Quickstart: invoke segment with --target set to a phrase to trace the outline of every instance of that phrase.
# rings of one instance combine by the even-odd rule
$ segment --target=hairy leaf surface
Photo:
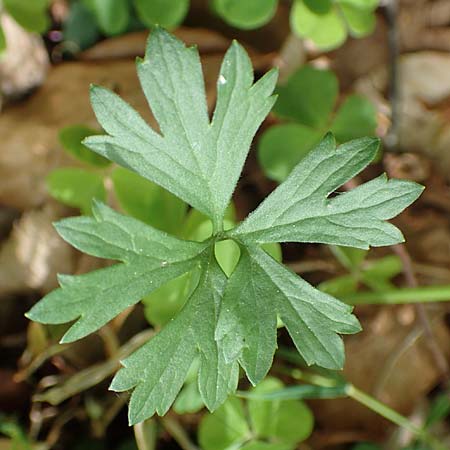
[[[400,231],[386,220],[391,219],[412,203],[422,193],[423,187],[415,183],[402,180],[389,180],[383,175],[348,192],[342,193],[330,198],[329,195],[364,169],[375,157],[379,144],[377,139],[364,138],[351,141],[336,148],[334,137],[329,133],[318,146],[296,166],[289,177],[241,224],[230,235],[254,243],[277,242],[312,242],[341,245],[367,249],[371,246],[383,246],[396,244],[404,240]]]
[[[227,280],[211,252],[202,262],[202,276],[196,289],[179,314],[157,335],[122,363],[124,367],[117,373],[110,388],[118,392],[134,388],[130,403],[129,418],[130,424],[138,423],[156,412],[161,415],[165,414],[170,407],[183,384],[194,358],[199,355],[200,363],[198,379],[199,392],[205,404],[209,409],[214,410],[223,403],[229,394],[236,390],[238,378],[238,366],[234,361],[226,363],[220,344],[213,339],[222,296]]]
[[[288,330],[298,350],[308,364],[315,364],[332,369],[341,369],[344,362],[344,349],[342,341],[338,334],[351,334],[360,331],[360,326],[355,317],[351,314],[352,308],[319,291],[283,266],[258,247],[247,247],[241,254],[241,259],[228,284],[224,298],[215,338],[223,342],[225,356],[229,362],[238,358],[252,384],[257,384],[266,374],[271,366],[274,352],[276,348],[276,327],[278,314]]]
[[[337,148],[332,137],[328,136],[296,166],[291,175],[238,227],[224,217],[255,132],[275,101],[272,95],[277,73],[271,72],[254,83],[250,59],[241,45],[233,43],[225,56],[218,82],[217,103],[211,122],[207,112],[204,84],[197,49],[189,48],[163,30],[156,28],[151,34],[145,59],[137,64],[142,87],[159,126],[155,131],[128,104],[106,89],[93,87],[91,98],[96,115],[107,135],[90,137],[84,142],[95,152],[159,185],[194,207],[185,230],[175,230],[177,235],[192,238],[193,229],[201,242],[181,240],[135,219],[120,214],[100,203],[93,204],[93,217],[69,218],[56,223],[57,232],[78,250],[100,258],[116,260],[118,264],[85,275],[60,277],[61,287],[43,298],[28,314],[31,319],[44,323],[58,324],[75,321],[61,341],[71,342],[97,330],[117,315],[163,285],[191,271],[195,274],[177,313],[154,337],[124,361],[110,388],[116,391],[133,390],[129,407],[129,423],[135,424],[157,414],[166,414],[178,394],[194,361],[198,362],[198,391],[204,404],[214,411],[237,387],[239,363],[252,383],[260,381],[270,369],[276,345],[277,316],[281,319],[306,363],[336,369],[343,367],[344,349],[340,335],[359,331],[359,324],[348,306],[314,288],[270,256],[266,251],[277,256],[277,241],[329,243],[364,248],[395,243],[403,239],[398,229],[386,222],[412,202],[421,193],[421,187],[412,183],[379,177],[348,192],[329,197],[335,190],[361,171],[375,156],[379,143],[372,139],[359,139]],[[125,178],[126,203],[136,209],[128,194],[129,187]],[[154,223],[155,218],[145,216],[146,222]]]
[[[109,135],[89,137],[84,143],[92,150],[158,184],[210,217],[215,225],[219,226],[238,179],[255,133],[274,103],[273,91],[277,77],[276,71],[272,71],[254,84],[251,62],[245,50],[235,41],[225,55],[217,85],[217,103],[211,124],[208,116],[202,72],[198,53],[195,48],[186,48],[183,43],[158,27],[151,34],[144,60],[138,61],[138,73],[141,85],[160,128],[161,135],[145,123],[141,116],[115,94],[103,88],[93,87],[91,91],[91,101],[98,120]]]
[[[205,248],[205,244],[179,240],[134,219],[118,213],[98,202],[93,209],[94,218],[82,217],[65,219],[55,224],[59,234],[68,242],[81,251],[97,257],[118,260],[123,263],[78,276],[60,276],[59,280],[61,287],[47,295],[26,314],[29,318],[42,323],[57,324],[77,320],[63,337],[62,342],[70,342],[81,338],[97,330],[125,309],[135,304],[143,297],[170,280],[193,269],[197,264],[196,258]]]

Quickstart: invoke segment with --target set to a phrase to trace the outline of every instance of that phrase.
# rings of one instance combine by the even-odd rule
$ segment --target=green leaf
[[[281,117],[293,120],[310,127],[316,128],[323,127],[327,122],[336,102],[339,92],[337,79],[333,72],[326,70],[317,69],[307,65],[301,68],[290,77],[285,85],[277,87],[277,92],[279,97],[275,105],[274,112]]]
[[[301,385],[284,387],[266,392],[262,392],[254,390],[250,391],[239,391],[238,393],[239,397],[250,399],[269,401],[278,400],[322,399],[334,399],[347,397],[347,384],[342,384],[337,386],[329,387],[303,384]]]
[[[395,255],[390,255],[374,261],[368,262],[361,275],[362,281],[365,285],[376,291],[385,291],[396,287],[389,281],[394,277],[400,274],[403,270],[403,265],[399,257]]]
[[[432,403],[426,421],[426,426],[430,427],[443,420],[450,415],[450,398],[447,391],[443,393],[438,395],[438,396]]]
[[[377,7],[379,3],[379,0],[338,0],[338,2],[342,5],[348,5],[363,10],[370,11],[374,11]]]
[[[309,127],[292,123],[272,126],[264,133],[259,142],[258,149],[258,158],[261,166],[268,177],[276,181],[280,182],[284,181],[295,166],[321,139],[321,133]]]
[[[340,8],[344,17],[349,30],[352,36],[357,37],[362,37],[366,36],[370,34],[374,31],[376,24],[376,18],[374,13],[370,9],[366,8],[362,8],[353,6],[350,2],[346,2],[341,0],[340,4]]]
[[[130,14],[128,0],[83,0],[84,4],[92,11],[98,21],[99,27],[103,33],[110,36],[119,34],[125,31],[130,21]]]
[[[194,382],[186,383],[183,387],[178,396],[174,404],[173,408],[176,413],[179,414],[196,413],[204,407],[204,404],[199,392],[198,387],[196,380]]]
[[[218,81],[217,104],[211,124],[208,117],[202,73],[197,49],[186,48],[183,43],[157,27],[150,35],[145,59],[138,62],[138,72],[142,87],[160,127],[161,135],[152,130],[133,109],[113,93],[102,88],[92,87],[91,101],[98,120],[109,136],[91,137],[84,142],[92,150],[158,184],[171,192],[211,218],[215,228],[220,228],[220,224],[238,179],[253,137],[260,124],[272,106],[275,99],[271,96],[277,76],[275,71],[270,72],[253,85],[253,76],[251,63],[244,49],[235,42],[225,55]],[[176,75],[182,73],[182,77]]]
[[[43,298],[27,315],[36,321],[53,324],[73,322],[62,342],[71,342],[97,330],[114,317],[163,285],[186,274],[190,279],[189,297],[176,315],[148,342],[124,361],[111,386],[116,391],[132,390],[129,410],[130,423],[134,424],[154,415],[167,412],[198,360],[198,389],[203,402],[211,410],[216,410],[237,387],[239,362],[254,384],[269,371],[276,345],[277,318],[281,318],[305,362],[333,369],[342,368],[344,351],[340,334],[354,333],[361,328],[350,307],[315,289],[271,257],[266,250],[281,259],[279,241],[331,243],[365,248],[371,245],[389,245],[402,239],[401,233],[385,221],[401,211],[420,194],[422,188],[413,183],[379,177],[351,191],[328,198],[332,192],[362,170],[374,157],[379,143],[373,139],[362,139],[350,142],[336,149],[334,139],[329,135],[295,167],[292,173],[246,220],[236,227],[223,219],[231,213],[230,200],[255,132],[273,103],[272,92],[277,74],[271,72],[254,84],[251,65],[245,51],[235,42],[227,53],[219,79],[217,105],[211,122],[207,113],[202,75],[197,50],[188,48],[159,28],[151,36],[146,59],[137,65],[142,85],[159,125],[159,133],[150,128],[134,110],[113,93],[94,87],[92,98],[97,117],[109,136],[90,136],[85,142],[98,153],[160,185],[199,210],[190,214],[180,235],[195,234],[202,242],[181,240],[131,217],[124,216],[101,204],[94,204],[94,216],[65,219],[56,225],[59,234],[77,249],[97,257],[116,260],[121,263],[85,275],[60,277],[61,287]],[[222,260],[221,242],[240,251],[227,250]],[[216,256],[229,275],[229,279],[216,261]],[[246,435],[240,444],[245,444],[250,436]],[[239,264],[233,268],[239,252]]]
[[[69,126],[61,129],[59,133],[59,140],[65,151],[66,151],[77,159],[81,161],[97,167],[106,167],[111,164],[109,160],[98,155],[90,150],[82,144],[83,139],[90,136],[99,135],[98,131],[83,125],[75,125],[73,126]]]
[[[155,291],[144,297],[142,301],[144,305],[144,314],[149,323],[157,327],[161,327],[167,323],[180,311],[190,294],[192,290],[193,279],[198,281],[197,270],[195,273],[197,276],[191,276],[194,274],[185,274],[165,284]]]
[[[146,26],[150,27],[158,25],[168,28],[172,28],[178,26],[184,19],[189,9],[189,0],[173,0],[169,1],[165,0],[134,0],[134,6],[137,12],[138,17]]]
[[[344,360],[344,349],[342,341],[336,333],[347,334],[357,333],[360,329],[359,324],[348,306],[317,290],[273,259],[262,250],[255,247],[250,247],[245,251],[241,248],[241,258],[236,269],[230,278],[224,297],[216,333],[216,339],[222,342],[225,357],[229,362],[238,359],[251,382],[255,384],[262,380],[270,368],[276,346],[276,319],[278,314],[285,325],[299,352],[308,364],[317,364],[323,367],[334,369],[342,368]]]
[[[244,408],[241,400],[232,396],[218,409],[212,414],[205,415],[200,422],[198,432],[199,442],[203,450],[225,450],[238,443],[243,443],[251,436],[249,428],[246,421]]]
[[[57,324],[77,320],[64,335],[61,342],[71,342],[81,338],[98,329],[128,307],[133,305],[147,294],[172,279],[197,267],[197,256],[205,249],[205,244],[182,241],[150,227],[134,219],[120,214],[100,203],[96,203],[93,209],[94,217],[80,217],[64,219],[55,225],[58,232],[66,241],[81,251],[97,257],[118,260],[123,263],[78,276],[59,276],[61,287],[47,295],[26,314],[28,318],[42,323]]]
[[[48,28],[50,23],[47,11],[49,0],[3,0],[3,5],[6,10],[16,21],[20,25],[29,31],[37,33],[44,33]]]
[[[357,291],[358,285],[358,279],[352,274],[337,277],[327,280],[319,284],[318,288],[322,291],[337,298],[342,298],[342,297],[353,293]]]
[[[4,51],[5,50],[7,45],[5,33],[4,35],[4,31],[3,28],[0,24],[0,53]]]
[[[116,195],[123,210],[134,217],[158,229],[174,234],[179,232],[185,217],[187,207],[186,203],[179,199],[169,192],[157,185],[126,169],[118,167],[112,172],[111,177]]]
[[[330,246],[330,249],[338,261],[346,268],[351,271],[359,269],[360,265],[364,260],[367,254],[366,250],[356,248],[348,247]]]
[[[35,447],[28,437],[24,430],[18,425],[14,419],[9,419],[0,412],[0,433],[10,438],[9,446],[7,442],[5,448],[5,449],[12,450],[31,450]]]
[[[345,42],[347,35],[345,24],[337,10],[335,4],[326,14],[317,14],[306,6],[303,0],[295,0],[291,10],[290,20],[292,29],[298,36],[311,39],[321,50],[331,50],[338,47]]]
[[[336,148],[334,138],[329,133],[319,145],[298,164],[287,180],[276,189],[249,217],[230,233],[230,237],[235,237],[248,243],[279,242],[318,242],[367,249],[371,246],[385,246],[403,242],[404,238],[398,228],[385,221],[397,215],[419,197],[424,187],[415,183],[402,180],[390,180],[384,175],[359,186],[351,191],[328,198],[330,194],[366,167],[376,155],[379,143],[377,139],[365,138],[351,141]]]
[[[76,2],[71,4],[68,17],[63,24],[63,35],[64,41],[69,41],[68,47],[70,48],[74,45],[76,46],[76,50],[83,50],[89,48],[99,40],[100,36],[100,32],[94,14],[81,2]]]
[[[104,202],[106,198],[106,193],[103,182],[103,178],[101,175],[89,172],[82,169],[74,168],[64,168],[52,171],[47,178],[47,186],[50,194],[57,200],[65,204],[79,209],[85,214],[89,215],[91,212],[92,199],[96,199]]]
[[[229,25],[243,29],[254,29],[263,26],[271,20],[275,14],[279,0],[248,0],[244,1],[238,0],[213,0],[213,8]]]
[[[352,450],[381,450],[381,447],[375,444],[371,443],[359,443],[352,447]]]
[[[214,339],[214,332],[221,298],[227,279],[216,262],[213,255],[209,254],[203,261],[203,270],[198,286],[180,313],[153,338],[136,352],[122,362],[123,366],[113,379],[110,389],[117,391],[124,391],[134,388],[130,401],[129,414],[130,425],[137,423],[156,413],[164,415],[170,407],[183,384],[193,360],[198,355],[200,359],[198,381],[199,391],[203,401],[209,410],[214,410],[227,399],[228,394],[235,391],[238,379],[238,367],[234,362],[228,363],[224,360],[220,346]],[[161,386],[165,388],[161,393]]]
[[[318,14],[325,14],[329,12],[332,6],[332,0],[304,0],[304,3],[313,13]]]
[[[250,398],[248,402],[249,413],[252,425],[252,429],[256,434],[258,438],[265,438],[276,442],[295,445],[307,439],[313,430],[314,421],[313,414],[306,404],[298,400],[284,400],[274,399],[270,401]],[[283,388],[283,383],[277,379],[273,378],[267,378],[251,390],[255,394],[261,394],[273,392]]]
[[[341,106],[335,116],[331,129],[339,142],[345,142],[357,138],[375,135],[377,125],[376,110],[373,104],[366,98],[356,95],[349,95]]]
[[[292,450],[292,445],[290,444],[271,443],[260,441],[250,441],[250,442],[238,448],[241,450]]]

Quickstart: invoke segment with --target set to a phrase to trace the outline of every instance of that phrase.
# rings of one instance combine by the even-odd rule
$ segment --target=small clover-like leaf
[[[335,0],[332,2],[328,0],[295,0],[294,4],[291,11],[291,27],[295,33],[302,37],[311,39],[321,50],[330,50],[338,47],[345,42],[348,33],[355,37],[363,37],[368,35],[374,30],[376,21],[374,11],[378,4],[378,0]]]
[[[248,0],[244,1],[238,0],[212,0],[212,9],[225,20],[229,25],[244,29],[254,29],[262,26],[269,22],[275,14],[278,4],[278,0]]]
[[[276,88],[279,96],[273,112],[280,118],[290,122],[275,125],[269,128],[262,136],[258,144],[258,151],[259,161],[266,175],[273,180],[280,182],[284,181],[295,166],[321,139],[324,134],[329,130],[333,132],[337,140],[341,143],[361,137],[375,135],[377,124],[376,108],[367,98],[357,95],[349,95],[334,113],[338,97],[339,89],[337,77],[332,71],[319,69],[306,65],[290,76],[286,83]]]

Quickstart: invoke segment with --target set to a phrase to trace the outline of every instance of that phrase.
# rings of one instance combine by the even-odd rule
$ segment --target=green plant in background
[[[20,26],[29,31],[37,33],[43,33],[49,28],[50,20],[47,11],[50,1],[51,0],[2,0],[0,3],[0,13],[2,9],[8,13]],[[6,47],[6,39],[2,28],[0,24],[0,51],[3,51]]]
[[[63,27],[65,39],[75,43],[81,50],[95,43],[101,33],[110,36],[118,35],[126,31],[159,25],[170,29],[180,25],[187,15],[190,5],[190,0],[76,0],[71,3],[70,14]],[[380,0],[293,0],[291,9],[290,20],[292,31],[302,37],[310,39],[322,50],[329,50],[339,47],[345,40],[348,34],[354,37],[362,37],[371,33],[375,26],[375,10]],[[247,30],[255,29],[265,25],[273,19],[279,4],[279,0],[210,0],[208,4],[212,12],[232,27]]]
[[[234,27],[244,29],[253,29],[258,28],[266,24],[272,19],[276,12],[278,4],[278,0],[252,0],[248,1],[232,0],[211,0],[210,4],[212,10],[228,24]]]
[[[349,274],[333,278],[321,283],[318,287],[323,291],[331,295],[342,298],[357,291],[360,284],[374,291],[383,291],[395,289],[395,285],[389,280],[402,273],[403,266],[399,256],[391,255],[373,260],[367,260],[367,251],[358,249],[332,246],[330,248],[343,267],[348,270]]]
[[[374,135],[377,124],[375,108],[370,101],[360,95],[350,95],[346,97],[340,106],[336,109],[339,93],[338,79],[332,71],[316,69],[310,66],[304,66],[292,75],[285,84],[277,87],[278,99],[273,111],[275,115],[285,122],[271,127],[261,137],[258,148],[258,159],[266,175],[270,178],[279,182],[284,181],[297,163],[319,142],[324,133],[331,129],[339,143],[360,137]]]
[[[294,0],[293,6],[291,12],[291,27],[293,31],[301,37],[311,39],[321,50],[330,50],[339,47],[346,39],[348,34],[354,37],[358,38],[366,36],[372,33],[375,28],[376,18],[374,13],[380,0]]]
[[[376,22],[375,11],[380,0],[293,0],[290,16],[291,30],[299,36],[312,40],[320,50],[329,50],[339,47],[346,39],[348,34],[357,38],[366,36],[373,32]],[[225,22],[234,27],[244,29],[255,29],[268,23],[274,17],[279,0],[211,0],[211,6],[214,12],[222,18]]]
[[[0,446],[3,448],[7,448],[10,450],[32,450],[34,447],[33,443],[30,441],[25,432],[18,424],[14,419],[9,418],[4,415],[0,413],[0,436],[2,435],[7,436],[8,440],[5,444],[0,437]]]
[[[312,413],[307,405],[302,400],[285,400],[279,399],[267,400],[250,397],[245,403],[241,399],[234,397],[230,398],[218,409],[214,413],[203,416],[198,429],[199,442],[203,450],[224,450],[232,448],[250,450],[288,450],[296,448],[299,443],[307,439],[313,430],[314,420]],[[268,377],[249,392],[256,395],[269,393],[283,388],[283,384],[279,379]]]
[[[89,137],[83,142],[93,151],[161,186],[212,220],[211,236],[201,242],[183,240],[130,217],[125,216],[100,203],[95,204],[92,216],[63,219],[56,226],[60,235],[79,250],[101,258],[119,260],[120,264],[79,276],[59,276],[61,287],[45,297],[27,313],[29,318],[44,323],[73,322],[61,342],[72,342],[97,330],[117,315],[166,283],[186,273],[198,272],[198,282],[182,309],[159,333],[124,361],[109,388],[118,392],[132,390],[129,408],[129,422],[135,424],[157,413],[165,415],[181,389],[194,359],[199,358],[198,387],[203,403],[213,412],[237,389],[239,363],[253,384],[260,382],[270,369],[277,342],[277,315],[281,319],[306,363],[340,370],[344,361],[344,347],[339,334],[355,333],[361,329],[349,306],[314,288],[269,255],[260,245],[277,242],[315,242],[364,248],[387,245],[403,241],[401,232],[386,221],[400,212],[420,195],[422,187],[412,182],[388,179],[383,175],[349,192],[328,198],[331,193],[366,167],[377,154],[378,140],[371,138],[355,140],[338,147],[330,134],[294,168],[290,176],[246,219],[234,228],[226,229],[224,217],[255,133],[274,104],[273,92],[278,74],[273,70],[254,83],[251,63],[244,49],[234,42],[225,56],[218,80],[217,104],[211,122],[208,115],[202,72],[198,53],[158,27],[151,33],[145,58],[137,63],[141,84],[161,131],[159,135],[126,103],[115,94],[100,87],[91,88],[91,101],[98,120],[108,135]],[[239,262],[229,278],[219,266],[216,257],[220,243],[230,240],[240,248]]]

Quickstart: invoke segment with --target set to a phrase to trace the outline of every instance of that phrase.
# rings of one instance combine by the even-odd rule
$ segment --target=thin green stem
[[[450,301],[450,285],[443,285],[439,286],[430,286],[415,288],[402,288],[381,292],[360,292],[353,294],[347,295],[341,298],[345,302],[352,305],[365,304],[405,304],[412,303],[435,302],[439,302]]]
[[[400,427],[405,428],[420,440],[427,442],[434,450],[445,450],[445,446],[430,434],[426,429],[419,427],[414,424],[406,417],[398,413],[388,406],[366,393],[360,390],[350,383],[345,384],[345,391],[348,397],[356,401]],[[295,379],[299,380],[319,386],[326,387],[332,387],[338,385],[339,381],[328,377],[316,374],[305,372],[298,369],[293,369],[290,374]]]
[[[445,450],[445,446],[435,438],[424,428],[418,427],[414,424],[406,417],[398,413],[394,410],[383,403],[382,403],[366,393],[360,390],[351,384],[348,384],[346,390],[349,397],[358,402],[395,424],[407,430],[419,439],[426,442],[435,450]]]
[[[155,420],[151,419],[134,425],[134,431],[136,443],[139,450],[156,450],[157,431],[156,424]]]

